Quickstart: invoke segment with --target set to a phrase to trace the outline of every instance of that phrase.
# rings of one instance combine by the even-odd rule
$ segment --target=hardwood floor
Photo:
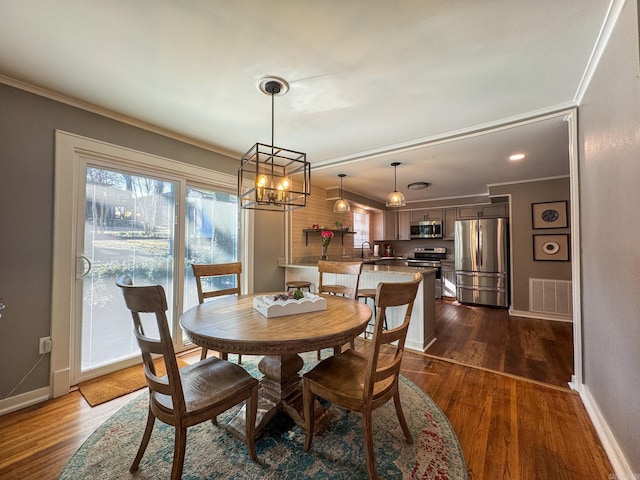
[[[429,394],[448,417],[459,439],[467,464],[470,480],[518,479],[563,480],[605,480],[612,477],[613,471],[579,396],[572,391],[431,358],[421,354],[407,354],[403,360],[402,373]]]
[[[425,353],[468,365],[498,371],[568,388],[573,372],[573,324],[568,322],[552,321],[519,317],[511,317],[505,309],[481,307],[457,304],[447,301],[437,301],[436,306],[436,341]]]
[[[446,414],[458,436],[467,464],[470,480],[520,479],[571,480],[608,479],[613,472],[579,396],[570,390],[434,358],[425,354],[406,352],[401,373],[429,394]],[[139,392],[90,408],[78,391],[64,396],[0,417],[0,479],[55,479],[78,447],[102,422]],[[199,359],[198,350],[182,358],[190,363]]]
[[[133,393],[92,408],[77,390],[66,395],[0,417],[0,478],[8,480],[35,480],[56,479],[66,463],[81,445],[103,422],[140,392]]]

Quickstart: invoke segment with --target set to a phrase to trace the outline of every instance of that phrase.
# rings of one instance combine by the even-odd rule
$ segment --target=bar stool
[[[293,288],[294,289],[301,289],[306,288],[309,293],[310,291],[310,287],[311,283],[307,281],[287,281],[285,285],[286,285],[287,291],[288,291]]]
[[[376,298],[376,289],[359,289],[357,293],[356,298],[358,300],[362,298],[365,304],[368,304],[368,300],[371,299],[373,300],[373,318],[374,322],[377,317],[375,298]],[[374,326],[374,323],[369,323],[364,333],[366,339],[368,334],[374,334],[369,328]],[[388,329],[386,320],[386,316],[384,319],[383,330],[387,330]]]

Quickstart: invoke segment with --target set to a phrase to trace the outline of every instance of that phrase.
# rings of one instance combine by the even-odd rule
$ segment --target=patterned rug
[[[332,416],[322,435],[315,435],[309,454],[303,451],[304,431],[284,415],[276,416],[256,441],[258,462],[251,461],[244,444],[225,431],[224,426],[237,413],[237,407],[220,416],[218,426],[205,422],[188,430],[183,479],[331,479],[366,479],[361,415],[329,404]],[[414,445],[407,444],[398,422],[392,400],[374,412],[374,438],[376,467],[380,479],[417,479],[450,480],[467,479],[465,461],[456,436],[447,418],[432,399],[406,378],[401,377],[400,390],[404,413],[414,440]],[[169,478],[173,455],[174,429],[158,421],[138,471],[132,475],[128,470],[138,448],[146,420],[148,398],[146,391],[118,411],[90,436],[66,465],[59,479],[107,478],[112,479],[152,479]],[[261,375],[257,368],[259,357],[243,356],[243,366],[258,379]],[[304,354],[306,370],[314,366],[316,353]]]

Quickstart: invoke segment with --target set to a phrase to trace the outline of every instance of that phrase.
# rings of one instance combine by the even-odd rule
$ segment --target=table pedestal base
[[[300,371],[304,364],[303,358],[296,354],[276,356],[264,356],[257,367],[264,375],[260,382],[258,408],[256,423],[256,439],[268,422],[280,411],[286,412],[294,421],[298,425],[304,429],[303,403]],[[246,437],[245,406],[227,426],[227,430],[238,438],[244,441]],[[316,399],[315,406],[315,423],[314,432],[319,433],[329,418],[329,413]]]

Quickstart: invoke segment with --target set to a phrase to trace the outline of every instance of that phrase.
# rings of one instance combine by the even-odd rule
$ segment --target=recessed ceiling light
[[[419,190],[427,188],[430,184],[426,182],[415,182],[408,184],[407,187],[410,190]]]
[[[525,154],[521,153],[516,153],[518,154],[514,154],[509,157],[509,160],[514,161],[516,161],[521,160],[525,158]]]

